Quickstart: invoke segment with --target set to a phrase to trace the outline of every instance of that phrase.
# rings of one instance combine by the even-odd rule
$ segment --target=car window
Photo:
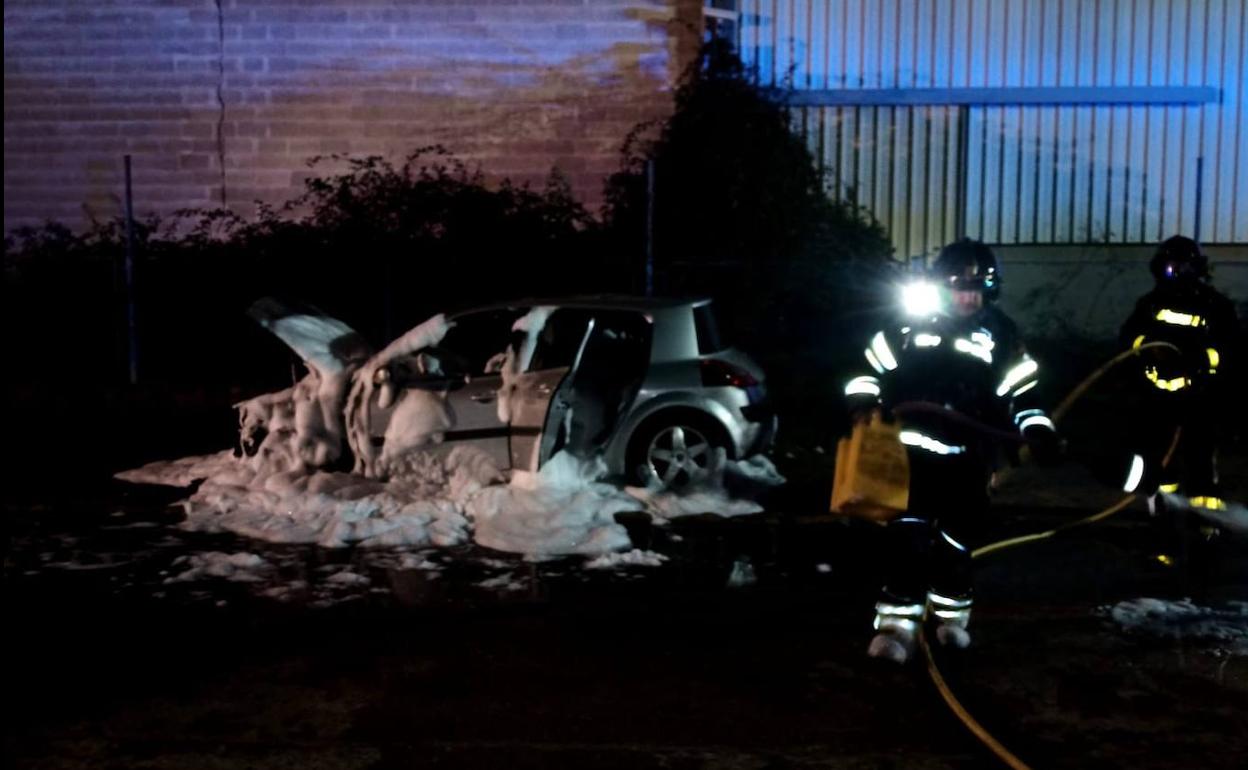
[[[723,336],[713,303],[707,303],[693,308],[694,320],[699,354],[704,355],[720,352],[728,347]]]
[[[579,385],[597,388],[606,383],[640,383],[649,360],[653,330],[651,320],[641,313],[624,311],[603,311],[595,314],[593,329],[579,360],[576,381]]]
[[[453,319],[454,324],[438,346],[461,357],[466,363],[469,373],[479,375],[487,372],[487,364],[496,356],[505,350],[511,337],[512,324],[528,310],[522,307],[469,313]]]
[[[536,371],[568,367],[572,365],[583,341],[592,313],[587,310],[563,308],[555,311],[550,317],[539,334],[536,347],[528,371]]]

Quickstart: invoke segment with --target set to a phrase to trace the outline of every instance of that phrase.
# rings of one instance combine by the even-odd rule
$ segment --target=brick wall
[[[664,116],[671,110],[671,87],[697,43],[700,0],[423,0],[384,2],[373,0],[82,0],[6,0],[4,8],[5,105],[4,229],[51,219],[75,226],[122,212],[122,155],[132,153],[136,213],[225,204],[245,216],[254,213],[256,200],[279,204],[300,191],[308,157],[327,153],[382,154],[396,159],[419,146],[439,143],[479,167],[490,177],[541,183],[555,166],[569,178],[579,199],[596,208],[605,175],[616,169],[621,140],[637,122]]]

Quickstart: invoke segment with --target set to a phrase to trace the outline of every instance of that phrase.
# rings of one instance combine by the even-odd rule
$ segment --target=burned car
[[[716,449],[722,448],[731,460],[767,449],[776,429],[762,370],[746,355],[723,342],[710,299],[674,300],[606,296],[501,304],[430,319],[371,356],[359,354],[358,338],[346,336],[340,323],[327,319],[334,340],[308,344],[313,335],[289,333],[309,323],[303,314],[299,323],[271,310],[254,316],[301,354],[317,381],[303,385],[306,400],[322,393],[318,419],[341,408],[342,429],[328,431],[331,440],[343,436],[359,474],[383,477],[405,455],[468,446],[490,457],[500,469],[536,470],[559,451],[601,456],[610,475],[630,483],[679,487],[706,468]],[[251,454],[272,415],[272,395],[240,404],[244,448]],[[332,459],[322,448],[316,460]]]

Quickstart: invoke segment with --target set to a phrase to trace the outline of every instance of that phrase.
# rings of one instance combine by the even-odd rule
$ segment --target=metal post
[[[957,196],[955,214],[955,240],[960,240],[966,237],[967,213],[967,207],[969,203],[969,174],[966,166],[969,161],[969,105],[959,105],[958,112],[958,142],[956,160],[957,186]]]
[[[134,265],[134,223],[132,191],[131,156],[127,153],[124,157],[126,237],[126,248],[124,264],[124,279],[126,299],[126,311],[128,354],[128,372],[129,382],[132,386],[138,383],[138,351],[134,283],[133,275]]]
[[[645,180],[646,184],[645,205],[645,296],[653,296],[654,290],[654,205],[655,165],[654,158],[649,158],[646,162]]]
[[[1196,160],[1195,201],[1195,208],[1194,225],[1192,239],[1198,243],[1200,242],[1201,215],[1202,201],[1203,156],[1199,156]]]

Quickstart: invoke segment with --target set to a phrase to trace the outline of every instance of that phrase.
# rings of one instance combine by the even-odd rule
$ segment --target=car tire
[[[647,418],[634,432],[629,441],[626,457],[629,478],[632,483],[647,487],[657,481],[662,488],[677,489],[687,486],[700,470],[705,470],[711,460],[713,451],[722,448],[732,455],[731,444],[727,431],[713,418],[702,412],[690,409],[671,409]]]

